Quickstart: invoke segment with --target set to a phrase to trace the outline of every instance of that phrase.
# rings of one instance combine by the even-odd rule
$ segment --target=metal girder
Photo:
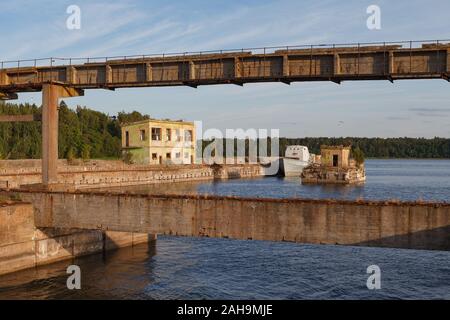
[[[18,97],[17,93],[5,92],[0,92],[0,100],[14,100],[18,99]]]
[[[41,121],[41,115],[35,114],[26,114],[24,115],[0,115],[0,122],[26,122]]]

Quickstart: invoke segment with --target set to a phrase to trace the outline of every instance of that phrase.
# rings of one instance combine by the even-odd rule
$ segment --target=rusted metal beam
[[[27,114],[25,115],[0,115],[0,122],[26,122],[41,121],[41,115],[35,114]]]
[[[32,67],[16,67],[20,64],[6,63],[11,68],[5,68],[5,64],[0,64],[0,99],[14,99],[14,93],[42,90],[43,85],[47,83],[60,84],[73,90],[112,88],[156,87],[165,86],[189,86],[194,87],[202,85],[233,84],[241,86],[247,83],[270,82],[280,82],[288,84],[297,81],[332,81],[338,83],[342,81],[425,79],[447,78],[450,68],[450,41],[444,41],[432,44],[423,41],[421,46],[412,46],[410,42],[403,42],[402,45],[385,43],[348,46],[323,46],[271,48],[261,48],[257,49],[215,53],[198,53],[173,55],[107,58],[102,62],[93,62],[88,58],[83,62],[65,64],[66,58],[55,65],[53,57],[48,66]],[[428,67],[438,57],[443,57],[431,72]]]
[[[18,99],[18,97],[17,93],[4,92],[0,92],[0,100],[13,100]]]

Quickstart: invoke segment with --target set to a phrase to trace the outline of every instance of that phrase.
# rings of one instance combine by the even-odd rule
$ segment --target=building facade
[[[347,146],[331,146],[321,145],[321,163],[323,166],[341,168],[347,168],[349,167],[351,147]]]
[[[149,119],[141,121],[122,125],[122,149],[124,154],[127,155],[132,163],[143,164],[165,165],[176,164],[195,164],[196,150],[195,125],[193,122],[162,120]]]
[[[301,177],[303,184],[350,184],[365,183],[366,177],[364,163],[357,164],[355,160],[351,158],[351,146],[329,146],[323,145],[321,148],[321,156],[314,163],[303,169]]]

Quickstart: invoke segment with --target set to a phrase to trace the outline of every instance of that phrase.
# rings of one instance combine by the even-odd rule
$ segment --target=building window
[[[161,139],[161,128],[152,128],[152,140],[155,141],[160,141]]]
[[[179,152],[176,153],[176,158],[179,158],[177,159],[181,158],[181,153]]]
[[[171,153],[166,153],[166,159],[171,159]]]
[[[128,147],[129,147],[129,131],[126,131],[125,134],[125,146]]]
[[[184,133],[184,141],[188,142],[193,140],[193,137],[192,130],[185,130]]]
[[[180,129],[176,129],[175,132],[176,137],[176,141],[178,142],[182,141],[181,131]]]
[[[333,167],[338,167],[338,155],[333,155]]]
[[[166,129],[166,141],[171,141],[172,130],[170,129]]]
[[[146,131],[142,129],[140,131],[140,139],[141,141],[145,141],[146,139]]]
[[[158,153],[152,153],[152,160],[157,160],[158,159],[157,154]]]

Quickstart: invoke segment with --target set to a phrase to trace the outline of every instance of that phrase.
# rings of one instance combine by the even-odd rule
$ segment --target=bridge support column
[[[57,182],[57,171],[58,149],[58,92],[54,85],[47,84],[43,86],[43,97],[42,101],[43,105],[42,112],[42,181],[45,186]]]
[[[42,182],[45,187],[57,183],[58,142],[58,118],[59,98],[70,97],[83,95],[84,91],[49,83],[51,84],[44,84],[42,91],[42,171]]]
[[[4,71],[0,71],[0,85],[8,85],[9,83],[9,78],[8,74]]]

